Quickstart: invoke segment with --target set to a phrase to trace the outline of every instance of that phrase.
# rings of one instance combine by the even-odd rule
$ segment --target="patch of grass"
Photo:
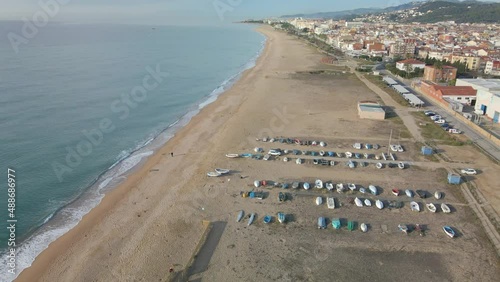
[[[460,140],[450,133],[446,131],[439,125],[435,123],[421,112],[410,112],[416,119],[420,127],[421,131],[421,135],[429,141],[432,142],[436,142],[440,144],[448,145],[453,146],[462,146],[467,144],[470,142],[465,142]]]
[[[393,100],[394,100],[399,104],[403,106],[410,106],[409,104],[400,94],[390,87],[386,85],[386,83],[382,80],[382,76],[370,75],[365,75],[365,79],[366,78],[370,81],[376,85],[381,89],[390,95]]]

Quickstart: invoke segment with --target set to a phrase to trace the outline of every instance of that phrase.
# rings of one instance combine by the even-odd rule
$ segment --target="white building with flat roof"
[[[482,79],[457,79],[456,86],[470,86],[477,90],[475,110],[481,113],[491,119],[496,123],[500,123],[500,79]]]

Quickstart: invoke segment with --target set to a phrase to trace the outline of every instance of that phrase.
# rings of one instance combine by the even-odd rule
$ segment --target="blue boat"
[[[267,224],[271,222],[272,220],[272,216],[267,215],[263,218],[263,222]]]
[[[455,231],[449,226],[445,226],[444,225],[443,230],[449,237],[454,238],[456,235]]]
[[[368,149],[372,149],[372,145],[370,144],[365,144],[365,148]]]
[[[355,153],[355,157],[356,159],[360,159],[361,157],[362,156],[358,153]]]
[[[253,154],[245,153],[240,155],[242,157],[248,158],[253,156]]]
[[[286,221],[286,215],[284,213],[280,212],[278,212],[278,221],[281,223],[285,223]]]
[[[328,151],[327,153],[329,157],[334,157],[335,156],[335,152]]]

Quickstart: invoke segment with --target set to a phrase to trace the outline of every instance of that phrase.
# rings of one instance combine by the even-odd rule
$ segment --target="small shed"
[[[448,183],[451,184],[460,184],[461,182],[461,176],[457,174],[449,173],[448,176]]]
[[[422,154],[425,155],[432,155],[433,153],[433,149],[431,147],[423,146],[421,149]]]
[[[383,76],[383,81],[387,83],[386,84],[390,85],[394,85],[398,84],[395,80],[387,76],[385,76],[384,78]]]
[[[406,88],[400,85],[392,85],[393,88],[400,94],[401,94],[401,95],[410,93]]]

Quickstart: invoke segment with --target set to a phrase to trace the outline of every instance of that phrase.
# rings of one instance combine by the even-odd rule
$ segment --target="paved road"
[[[484,151],[498,162],[500,161],[500,148],[495,144],[489,140],[485,138],[475,130],[456,118],[451,114],[435,102],[428,98],[423,95],[419,92],[407,85],[403,80],[398,78],[387,72],[383,73],[390,76],[415,94],[426,103],[426,109],[434,111],[439,114],[447,120],[453,127],[463,131],[464,136],[465,135],[473,142]]]

